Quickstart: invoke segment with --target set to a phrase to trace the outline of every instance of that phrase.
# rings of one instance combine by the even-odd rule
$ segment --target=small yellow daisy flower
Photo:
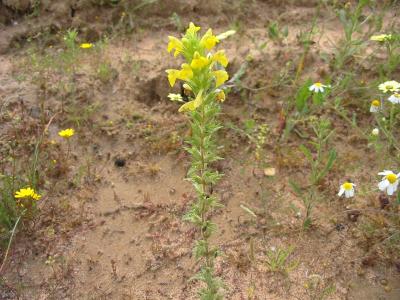
[[[85,49],[89,49],[93,47],[93,44],[91,43],[82,43],[80,46],[80,48]]]
[[[30,198],[35,200],[39,200],[41,197],[41,195],[37,194],[34,189],[33,189],[29,187],[27,188],[22,188],[18,191],[16,191],[14,197],[18,199],[23,199]]]
[[[325,85],[320,82],[317,82],[315,83],[309,87],[309,90],[314,92],[317,93],[321,93],[319,92],[323,93],[325,90],[325,88],[329,88],[330,87],[329,85]]]
[[[379,90],[380,90],[385,93],[392,92],[396,93],[396,92],[400,91],[400,83],[396,81],[392,80],[391,81],[387,81],[379,85]]]
[[[371,102],[370,111],[371,113],[375,113],[380,111],[381,105],[380,101],[378,100],[374,100]]]
[[[400,173],[396,174],[393,172],[389,170],[385,170],[382,172],[378,173],[378,175],[385,176],[381,179],[383,180],[378,184],[378,188],[382,191],[386,191],[389,196],[393,195],[393,193],[397,190],[399,183]]]
[[[74,129],[70,128],[66,129],[65,129],[58,132],[59,136],[64,138],[68,138],[72,137],[75,133]]]
[[[348,182],[344,182],[340,187],[340,189],[338,195],[340,197],[344,194],[346,198],[349,198],[354,197],[355,192],[354,190],[355,184]]]
[[[400,104],[400,94],[396,93],[397,94],[394,94],[388,98],[388,102],[389,101],[394,104]]]

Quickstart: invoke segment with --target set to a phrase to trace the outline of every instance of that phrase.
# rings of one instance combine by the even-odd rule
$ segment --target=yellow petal
[[[221,64],[222,66],[227,67],[228,64],[228,60],[225,54],[225,51],[223,50],[219,50],[212,56],[212,60]]]
[[[204,67],[208,65],[210,61],[209,60],[208,58],[202,56],[197,52],[195,52],[194,57],[190,65],[193,69],[199,69]]]
[[[195,100],[190,101],[181,106],[178,111],[181,112],[193,111],[197,108],[202,104],[203,100],[202,94],[203,90],[201,90],[196,97]]]
[[[195,26],[194,23],[190,22],[189,27],[186,32],[186,34],[190,34],[193,35],[201,29],[201,27]]]
[[[223,83],[229,79],[228,73],[226,71],[222,70],[218,70],[213,72],[214,75],[216,80],[216,87],[218,87],[223,84]]]
[[[180,73],[180,71],[175,69],[170,69],[166,70],[166,71],[168,75],[168,80],[171,86],[172,87],[173,87]]]
[[[207,48],[205,49],[211,50],[219,41],[216,36],[213,35],[211,29],[209,29],[202,38],[201,37],[200,44],[201,46]]]
[[[226,97],[224,91],[221,90],[221,91],[217,93],[216,98],[218,101],[223,102],[224,102]]]
[[[193,71],[191,67],[187,64],[186,63],[181,65],[182,69],[179,71],[178,78],[179,79],[186,81],[191,80],[189,79],[193,78]]]
[[[174,49],[175,49],[174,55],[175,57],[179,55],[183,50],[183,45],[181,41],[175,37],[171,36],[169,36],[169,41],[168,45],[167,50],[169,53]]]

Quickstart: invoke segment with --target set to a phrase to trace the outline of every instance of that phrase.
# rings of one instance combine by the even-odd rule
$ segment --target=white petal
[[[309,91],[314,91],[315,87],[316,86],[312,85],[309,87]]]
[[[346,190],[345,193],[345,197],[348,198],[352,197],[352,192],[351,194],[352,190]]]
[[[393,194],[395,190],[395,189],[394,185],[390,184],[389,185],[387,189],[387,193],[389,196],[393,195]]]
[[[392,171],[388,170],[384,170],[383,172],[379,172],[378,175],[380,175],[384,176],[394,173]]]
[[[342,196],[345,191],[346,190],[342,187],[340,187],[340,192],[339,190],[338,196]]]
[[[390,184],[388,180],[386,179],[382,181],[378,184],[378,188],[382,191],[385,191],[386,189]]]

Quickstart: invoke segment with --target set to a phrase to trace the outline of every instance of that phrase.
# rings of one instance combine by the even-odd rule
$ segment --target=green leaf
[[[307,101],[311,94],[309,87],[311,84],[312,83],[311,80],[307,80],[306,82],[298,91],[295,98],[296,108],[299,113],[303,113],[307,111]]]
[[[302,144],[299,146],[300,152],[301,150],[306,157],[308,161],[309,160],[311,163],[313,160],[312,154],[311,152],[307,147]]]

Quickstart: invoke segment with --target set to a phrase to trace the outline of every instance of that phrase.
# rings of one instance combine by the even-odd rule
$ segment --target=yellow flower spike
[[[222,90],[220,91],[216,94],[216,99],[221,102],[224,102],[226,97],[224,91]]]
[[[227,67],[228,63],[228,60],[225,54],[225,51],[223,50],[218,50],[212,57],[212,61],[220,63],[223,67]]]
[[[187,34],[193,35],[201,29],[201,27],[195,26],[193,22],[190,22],[189,27],[186,31],[186,35]]]
[[[223,83],[229,79],[228,73],[226,71],[222,70],[216,70],[218,71],[214,71],[213,73],[216,79],[216,87],[218,87],[223,84]]]
[[[203,98],[202,96],[203,90],[200,90],[195,99],[195,100],[190,101],[181,106],[178,111],[181,112],[193,111],[200,106],[203,102]]]
[[[62,130],[58,132],[59,136],[64,138],[68,138],[72,137],[75,133],[74,129],[70,128],[64,130]]]
[[[181,41],[177,38],[172,36],[168,36],[169,40],[169,41],[168,45],[167,50],[169,53],[175,48],[174,57],[177,57],[181,52],[182,54],[183,49],[183,45]]]
[[[210,63],[210,60],[207,58],[202,56],[197,52],[195,52],[194,57],[190,65],[192,69],[198,69],[202,68],[206,66]]]
[[[175,69],[167,69],[166,71],[168,75],[168,80],[171,86],[172,87],[173,87],[176,81],[179,76],[180,71]]]
[[[211,50],[219,41],[216,36],[212,34],[212,29],[209,29],[200,40],[200,45],[208,50]]]
[[[186,81],[187,81],[193,78],[193,71],[191,67],[186,63],[185,63],[181,65],[182,69],[179,72],[178,79],[180,79]]]
[[[82,43],[81,45],[80,43],[80,48],[85,49],[89,49],[93,47],[93,44],[91,43]]]

